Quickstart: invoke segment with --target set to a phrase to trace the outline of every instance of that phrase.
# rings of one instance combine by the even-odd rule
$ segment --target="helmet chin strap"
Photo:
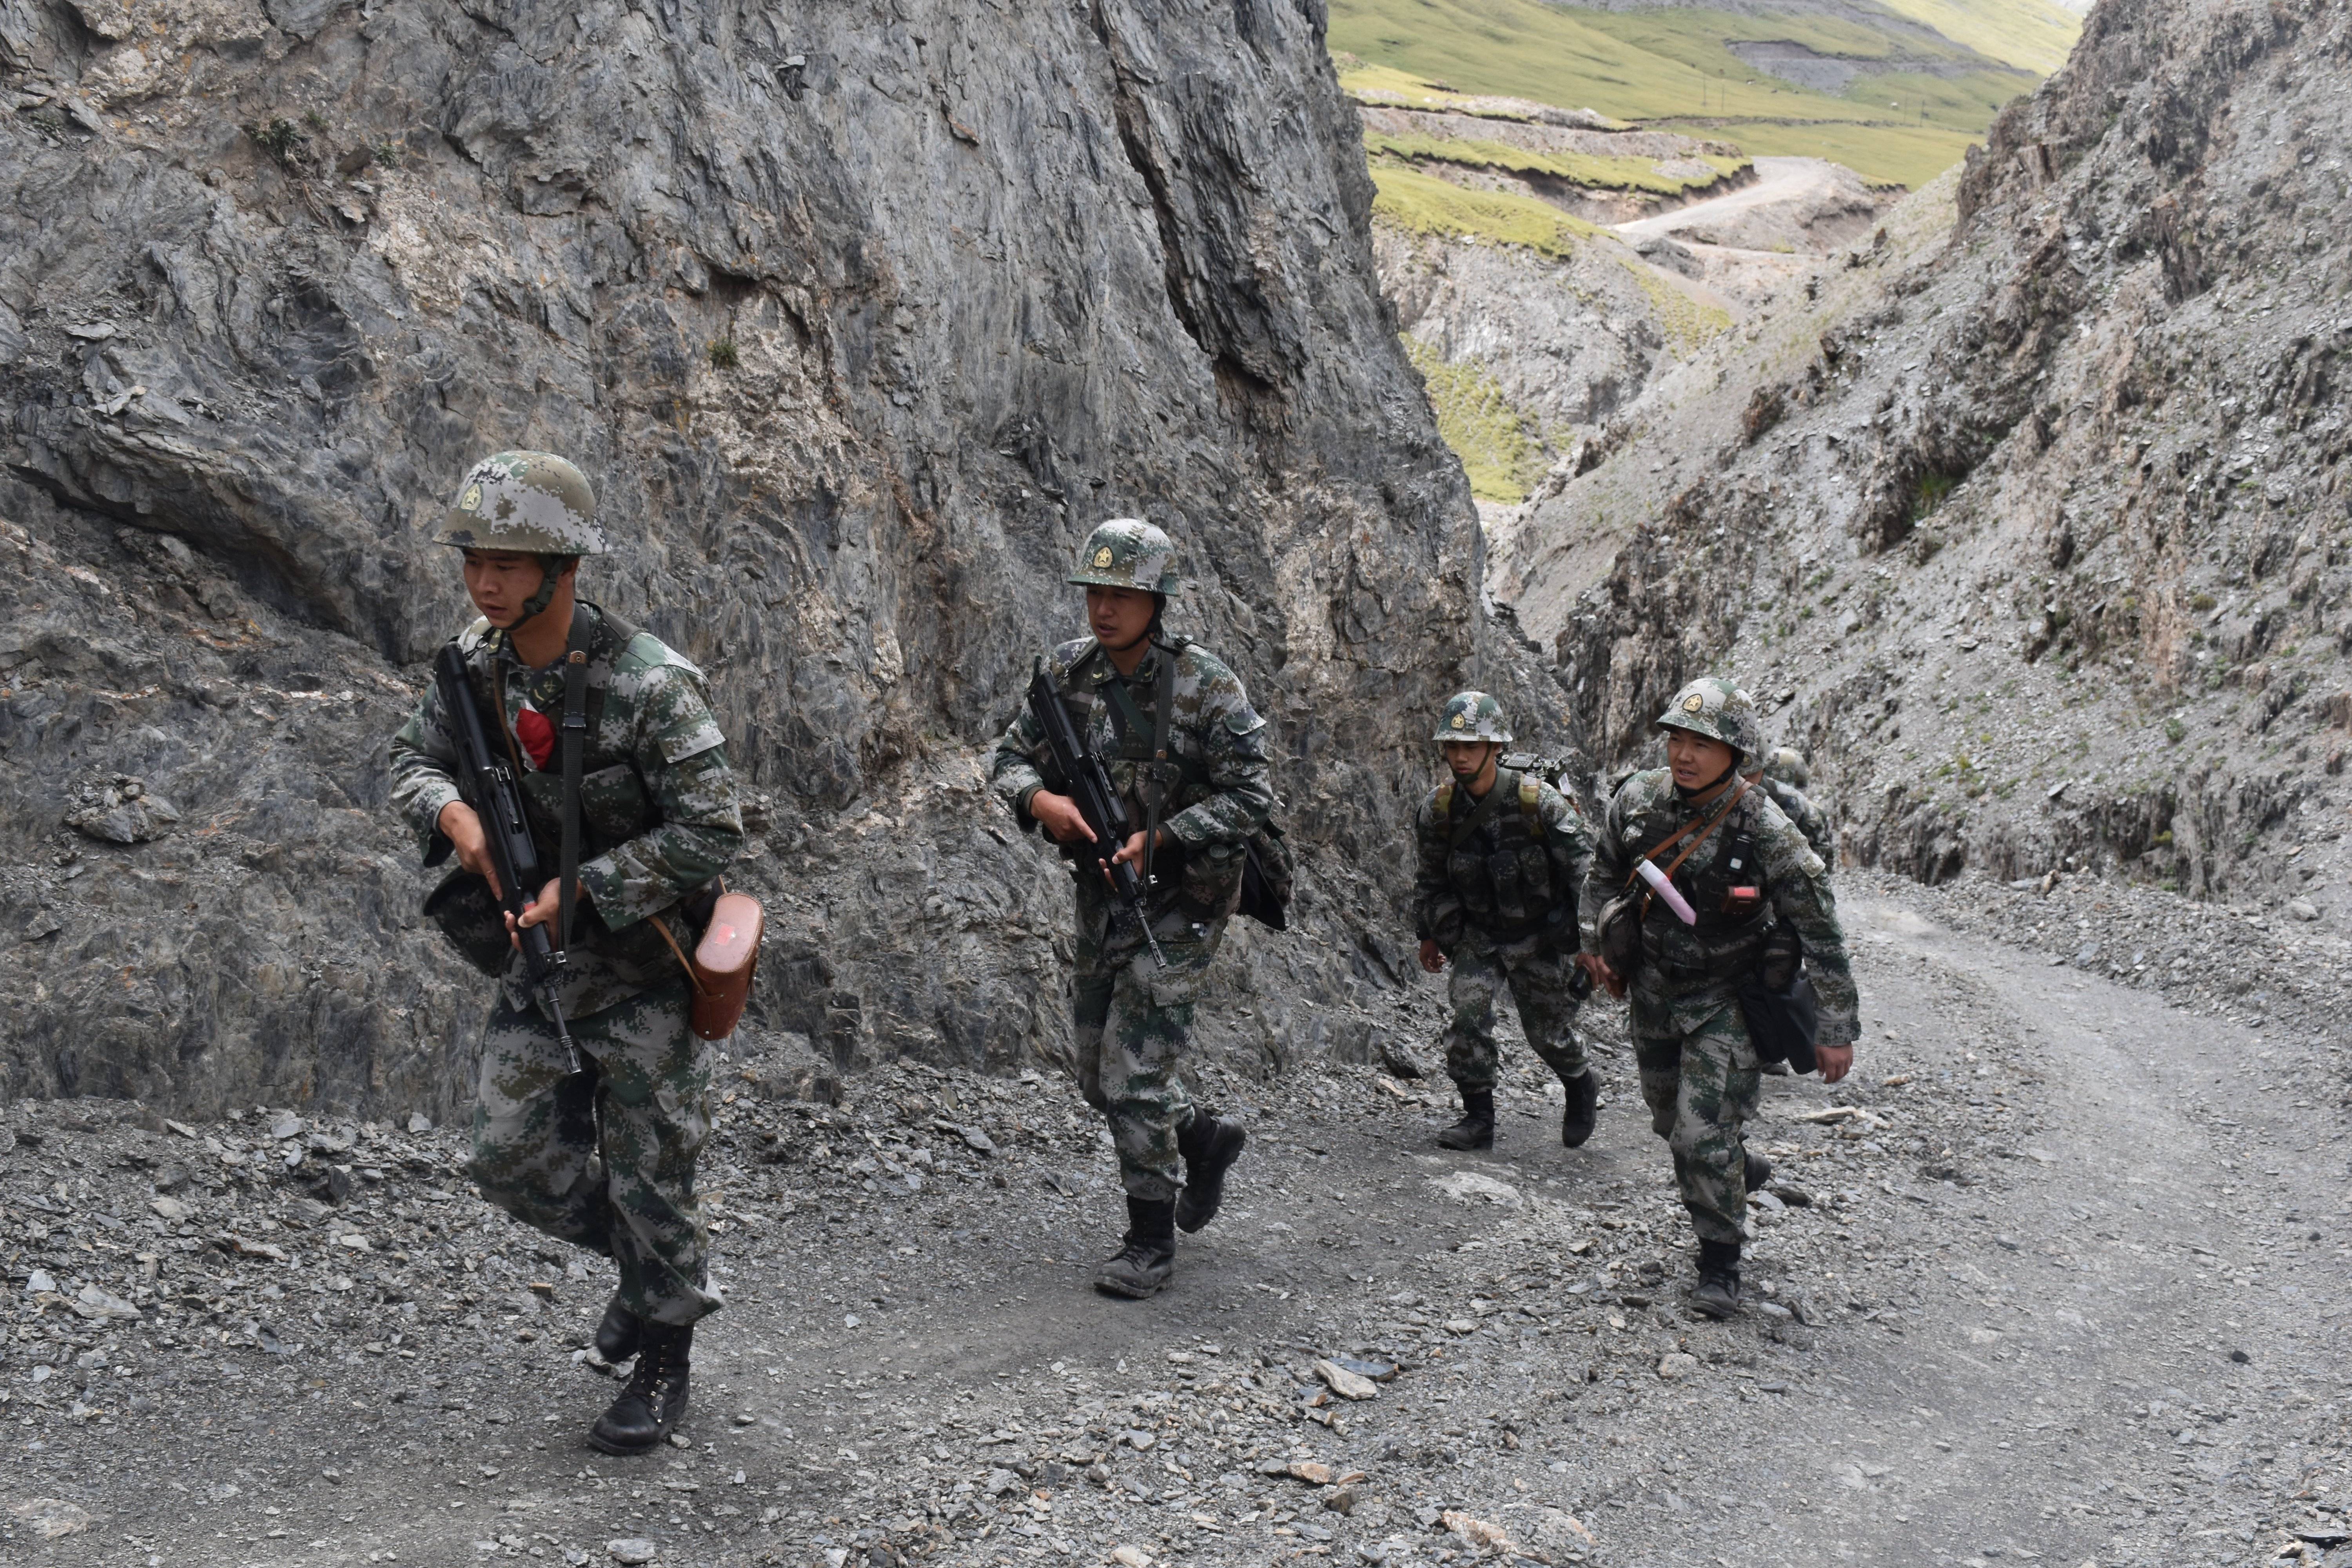
[[[541,557],[542,563],[542,579],[539,587],[522,607],[522,613],[512,625],[503,629],[510,637],[527,623],[548,609],[560,586],[562,563],[566,558],[558,556]]]
[[[1729,780],[1739,771],[1743,754],[1734,749],[1730,764],[1715,779],[1702,785],[1686,789],[1678,784],[1675,786],[1678,794],[1687,800],[1707,794],[1720,787]]]

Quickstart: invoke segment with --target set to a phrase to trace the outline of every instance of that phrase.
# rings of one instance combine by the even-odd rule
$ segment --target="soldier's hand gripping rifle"
[[[507,762],[491,750],[478,707],[473,698],[464,659],[454,645],[445,645],[436,660],[435,678],[442,707],[454,731],[458,755],[457,783],[463,800],[475,813],[483,830],[495,875],[499,901],[509,915],[518,918],[529,908],[547,877],[530,834],[518,780]],[[519,927],[515,937],[525,962],[527,981],[553,1019],[571,1071],[578,1073],[581,1065],[556,994],[567,955],[551,942],[546,923]]]
[[[1074,804],[1094,836],[1093,840],[1062,846],[1083,866],[1098,866],[1108,875],[1128,917],[1135,922],[1160,969],[1168,963],[1151,931],[1141,882],[1132,866],[1114,859],[1133,831],[1124,805],[1102,761],[1086,750],[1054,683],[1041,668],[1034,677],[1026,699]]]

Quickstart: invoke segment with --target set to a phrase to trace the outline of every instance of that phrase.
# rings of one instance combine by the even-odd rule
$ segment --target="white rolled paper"
[[[1685,925],[1695,925],[1697,920],[1695,910],[1670,880],[1651,860],[1645,858],[1637,862],[1637,872]]]

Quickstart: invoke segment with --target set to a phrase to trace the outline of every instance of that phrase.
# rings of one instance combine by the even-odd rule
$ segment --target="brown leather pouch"
[[[655,921],[687,971],[693,991],[688,1025],[698,1037],[714,1042],[732,1036],[747,1004],[755,973],[764,926],[764,910],[758,901],[746,894],[724,891],[716,900],[702,936],[690,959],[678,946],[664,923]]]

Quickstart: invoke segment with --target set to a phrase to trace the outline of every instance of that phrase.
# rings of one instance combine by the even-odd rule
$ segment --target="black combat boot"
[[[1174,1224],[1187,1234],[1197,1232],[1214,1218],[1219,1209],[1225,1173],[1244,1151],[1247,1133],[1237,1121],[1218,1118],[1212,1110],[1196,1106],[1188,1123],[1178,1134],[1179,1148],[1186,1165],[1186,1183],[1175,1203]]]
[[[1589,1064],[1584,1073],[1565,1081],[1566,1101],[1560,1128],[1562,1146],[1571,1149],[1578,1148],[1587,1142],[1594,1131],[1597,1114],[1598,1082],[1596,1073]]]
[[[609,1303],[595,1332],[593,1345],[599,1356],[608,1364],[616,1365],[636,1354],[641,1345],[644,1325],[623,1303],[620,1294],[616,1292]]]
[[[646,1452],[665,1441],[683,1418],[688,1406],[692,1328],[645,1321],[642,1326],[635,1369],[626,1387],[594,1425],[587,1437],[592,1446],[609,1454],[625,1456]]]
[[[1742,1297],[1738,1265],[1742,1250],[1738,1242],[1720,1243],[1702,1240],[1699,1251],[1699,1279],[1689,1298],[1696,1310],[1712,1318],[1724,1319],[1738,1313]]]
[[[1464,1112],[1460,1121],[1437,1133],[1437,1142],[1445,1148],[1466,1151],[1492,1148],[1495,1135],[1495,1117],[1493,1090],[1459,1090]]]
[[[1148,1299],[1163,1288],[1173,1273],[1175,1204],[1173,1200],[1144,1200],[1129,1195],[1127,1200],[1130,1222],[1120,1250],[1099,1267],[1094,1283],[1100,1292],[1138,1300]]]
[[[1746,1191],[1751,1193],[1758,1191],[1770,1180],[1773,1168],[1769,1159],[1752,1151],[1744,1151],[1744,1179]]]

